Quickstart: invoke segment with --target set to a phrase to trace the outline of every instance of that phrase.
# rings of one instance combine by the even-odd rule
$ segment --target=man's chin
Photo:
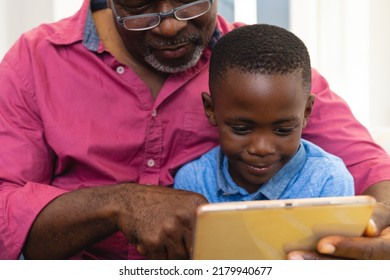
[[[153,68],[160,72],[170,74],[178,73],[183,72],[195,66],[198,62],[202,54],[203,50],[202,48],[197,48],[192,56],[192,58],[181,63],[177,63],[174,65],[170,65],[164,64],[157,60],[155,56],[151,54],[145,56],[145,61]]]
[[[160,64],[158,65],[151,64],[152,67],[158,71],[163,73],[170,74],[180,73],[185,71],[189,69],[195,65],[189,65],[189,64],[177,66],[178,67],[163,65]]]

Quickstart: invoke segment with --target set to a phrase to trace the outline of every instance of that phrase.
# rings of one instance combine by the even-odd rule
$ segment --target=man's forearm
[[[87,247],[117,231],[116,218],[115,199],[114,192],[120,187],[114,186],[106,187],[83,189],[67,193],[55,199],[42,210],[33,224],[25,244],[23,252],[24,256],[28,259],[64,259],[72,256]]]
[[[198,206],[208,201],[200,194],[158,186],[145,186],[134,184],[122,184],[120,185],[79,190],[60,196],[48,205],[38,216],[32,227],[23,251],[26,258],[31,259],[62,259],[71,257],[85,248],[108,236],[117,231],[121,231],[126,237],[129,242],[141,250],[150,259],[189,259],[192,241],[192,232],[195,221],[195,215]]]
[[[377,201],[387,205],[390,206],[390,181],[383,181],[378,183],[377,183],[367,188],[363,193],[365,195],[370,195],[374,197]]]
[[[374,212],[371,218],[374,223],[375,227],[371,229],[371,233],[368,235],[379,235],[386,228],[390,226],[390,181],[382,181],[371,186],[366,189],[363,194],[366,195],[370,195],[374,197],[377,201],[377,205],[374,210]]]

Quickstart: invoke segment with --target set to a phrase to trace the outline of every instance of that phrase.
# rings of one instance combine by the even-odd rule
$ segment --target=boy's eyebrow
[[[234,122],[239,122],[252,123],[250,124],[255,123],[254,121],[245,117],[237,116],[233,117],[232,117],[228,119],[229,121]]]
[[[297,121],[299,119],[295,116],[288,116],[284,117],[272,123],[275,124],[279,124],[289,122]]]
[[[293,122],[298,120],[298,117],[296,116],[285,116],[271,123],[275,125],[276,125],[289,122]],[[245,118],[247,117],[236,116],[228,119],[228,121],[233,122],[242,122],[251,124],[255,124],[256,122],[251,119]]]

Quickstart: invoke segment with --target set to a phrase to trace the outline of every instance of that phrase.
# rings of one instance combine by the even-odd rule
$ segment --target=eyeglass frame
[[[213,0],[199,0],[186,4],[182,5],[171,10],[167,12],[152,13],[140,14],[141,15],[127,16],[121,17],[118,13],[115,6],[114,0],[111,0],[111,4],[112,10],[113,11],[117,22],[123,26],[126,30],[133,31],[144,31],[152,29],[160,25],[162,21],[163,18],[172,17],[173,17],[177,20],[182,21],[186,21],[194,19],[203,15],[207,13],[210,9],[212,4],[213,4]],[[208,2],[209,6],[208,10],[198,15],[189,18],[183,19],[179,18],[176,16],[176,12],[188,7],[195,5],[203,2]],[[160,18],[159,19],[158,23],[152,26],[143,28],[131,29],[127,28],[125,24],[124,25],[125,20],[130,19],[134,19],[146,17],[151,17],[153,16],[157,16]]]

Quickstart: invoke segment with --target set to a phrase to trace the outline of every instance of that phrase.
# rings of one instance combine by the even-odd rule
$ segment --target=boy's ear
[[[216,122],[214,106],[211,96],[205,92],[202,92],[202,98],[204,110],[207,118],[209,122],[212,126],[217,126],[217,122]]]
[[[312,112],[313,104],[314,106],[315,95],[311,94],[310,94],[308,99],[306,103],[305,111],[304,116],[304,121],[303,126],[304,128],[307,124],[309,119]]]

